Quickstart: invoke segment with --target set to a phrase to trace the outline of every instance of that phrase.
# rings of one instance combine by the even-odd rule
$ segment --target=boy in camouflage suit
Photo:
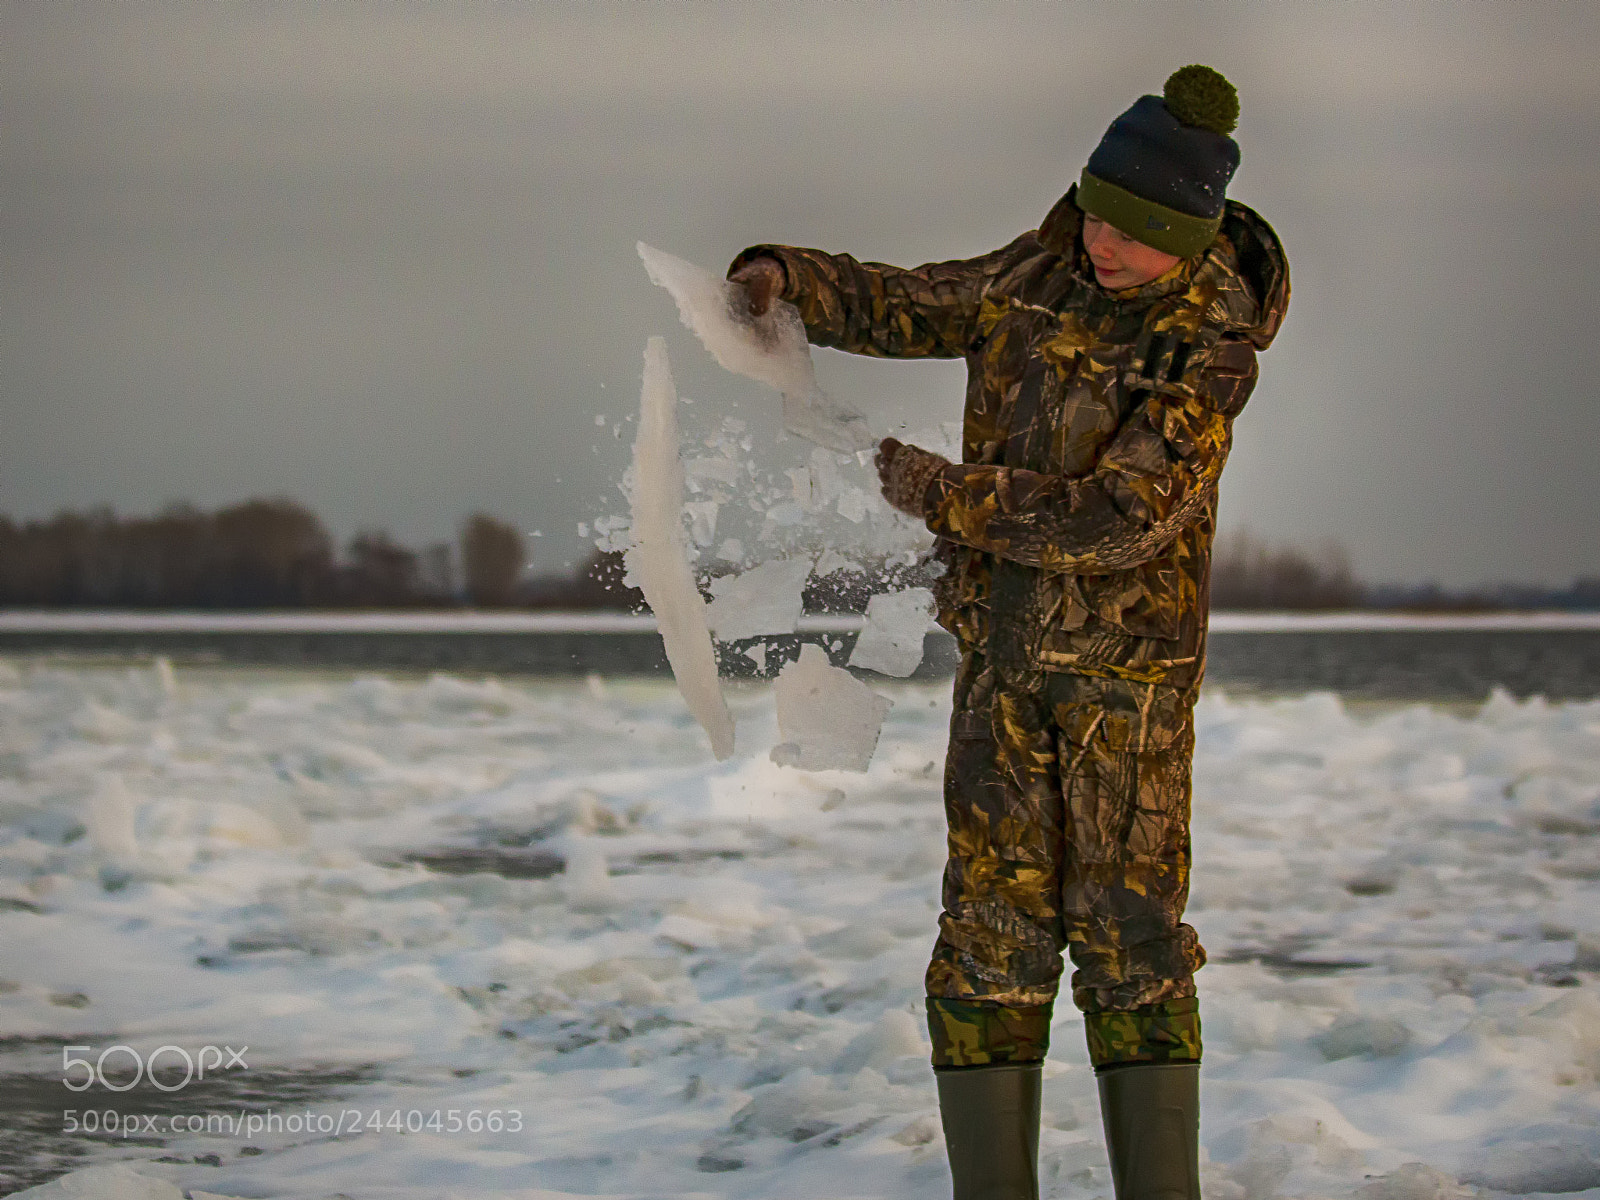
[[[880,357],[965,357],[969,370],[961,463],[886,439],[877,459],[887,499],[940,536],[940,621],[961,644],[944,789],[950,838],[939,936],[926,979],[933,1058],[957,1200],[1034,1200],[1040,1077],[1065,950],[1073,961],[1072,999],[1084,1013],[1118,1199],[1196,1196],[1200,1030],[1193,974],[1205,960],[1194,930],[1181,920],[1188,889],[1192,709],[1203,672],[1216,492],[1236,416],[1256,383],[1256,356],[1276,335],[1289,298],[1287,263],[1275,234],[1255,212],[1223,196],[1238,161],[1234,89],[1216,72],[1195,65],[1173,74],[1162,97],[1145,96],[1113,123],[1080,178],[1034,231],[983,257],[903,269],[774,244],[746,249],[729,269],[761,312],[775,295],[797,305],[813,343]]]

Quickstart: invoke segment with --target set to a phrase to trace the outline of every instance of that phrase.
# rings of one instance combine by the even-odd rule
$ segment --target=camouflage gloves
[[[885,438],[880,444],[875,460],[882,486],[882,493],[892,507],[915,518],[926,519],[928,515],[927,493],[933,480],[949,463],[941,456],[914,446],[904,444],[893,438]]]

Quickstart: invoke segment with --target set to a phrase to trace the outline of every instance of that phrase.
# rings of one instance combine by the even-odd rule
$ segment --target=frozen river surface
[[[0,1193],[54,1178],[40,1196],[461,1197],[938,1197],[948,1189],[921,1012],[921,975],[934,930],[944,837],[939,784],[948,685],[875,684],[895,702],[867,774],[803,773],[767,761],[777,735],[769,686],[734,688],[739,752],[717,765],[670,683],[513,683],[254,672],[64,668],[16,661],[0,674]],[[1600,703],[1350,708],[1329,694],[1246,702],[1211,693],[1199,707],[1193,919],[1213,958],[1200,977],[1206,1044],[1203,1135],[1211,1200],[1311,1196],[1430,1200],[1481,1193],[1600,1193]],[[1079,1017],[1063,1003],[1047,1075],[1040,1168],[1048,1197],[1108,1197],[1109,1187]],[[163,1086],[65,1088],[62,1047],[114,1071],[161,1048],[246,1047],[244,1061],[183,1085],[179,1053],[158,1055]]]

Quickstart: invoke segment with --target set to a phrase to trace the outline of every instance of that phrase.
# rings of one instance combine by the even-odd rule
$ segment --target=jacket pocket
[[[1174,561],[1158,557],[1128,569],[1110,574],[1083,577],[1084,600],[1101,622],[1137,638],[1171,640],[1180,637],[1184,602],[1195,603],[1197,596],[1185,597],[1184,578]]]
[[[1180,637],[1184,602],[1184,577],[1174,562],[1166,559],[1154,559],[1132,568],[1127,574],[1131,577],[1119,600],[1119,604],[1113,613],[1106,614],[1106,619],[1135,637],[1168,640]],[[1188,597],[1191,606],[1197,597]]]

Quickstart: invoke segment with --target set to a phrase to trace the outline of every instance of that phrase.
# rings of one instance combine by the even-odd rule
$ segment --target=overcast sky
[[[1342,541],[1369,580],[1559,581],[1600,572],[1600,343],[1592,302],[1600,243],[1600,5],[1581,3],[1300,3],[727,3],[372,5],[0,5],[0,512],[23,518],[102,503],[139,514],[183,498],[210,507],[254,495],[289,494],[311,505],[340,537],[379,526],[414,544],[451,536],[464,515],[482,508],[535,531],[535,565],[549,570],[585,553],[576,524],[612,508],[628,444],[595,425],[634,411],[645,337],[667,332],[683,391],[715,405],[730,393],[637,264],[636,239],[719,269],[746,243],[783,240],[904,264],[984,252],[1037,225],[1115,116],[1185,62],[1215,65],[1240,89],[1243,165],[1230,192],[1272,221],[1291,255],[1295,301],[1244,416],[1223,485],[1223,524],[1282,542]],[[959,416],[963,369],[956,363],[878,363],[817,351],[823,381],[886,431]]]

